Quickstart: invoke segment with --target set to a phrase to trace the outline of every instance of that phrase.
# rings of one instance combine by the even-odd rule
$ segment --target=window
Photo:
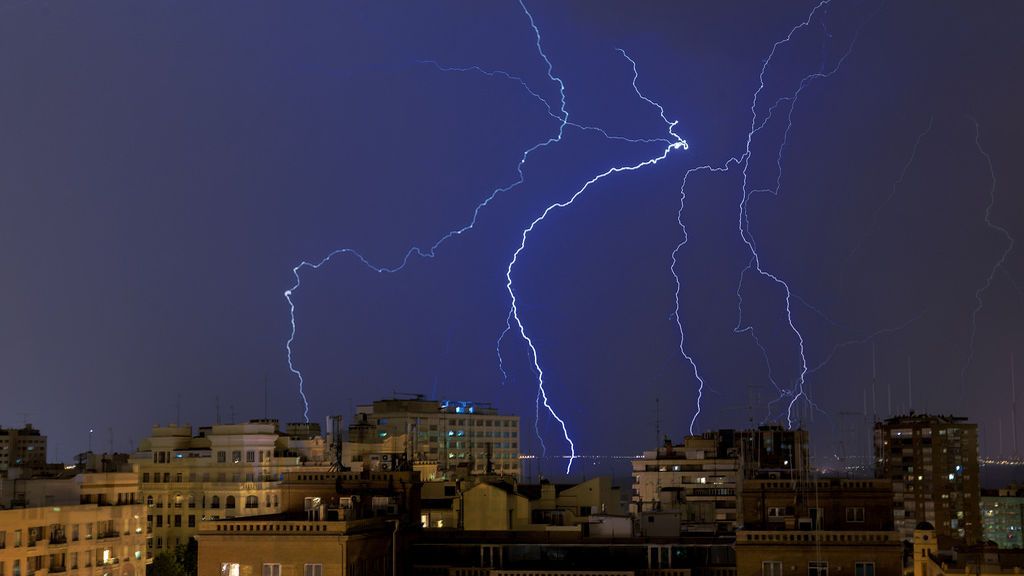
[[[846,518],[847,522],[856,523],[863,523],[865,520],[865,509],[862,507],[847,507],[846,510]]]
[[[177,527],[181,527],[182,523],[181,524],[182,516],[179,514],[174,516],[174,526]]]
[[[255,451],[251,450],[250,450],[246,452],[246,462],[248,463],[252,463],[256,462],[256,455]]]
[[[149,483],[150,481],[150,473],[146,472],[144,473],[143,474],[143,483]]]
[[[194,515],[189,515],[188,518],[188,527],[193,528],[195,527],[196,523],[196,516]]]
[[[781,561],[762,561],[762,576],[783,576],[783,566]]]
[[[233,496],[227,496],[226,501],[225,508],[232,509],[236,508],[236,504],[235,497]]]
[[[874,562],[855,562],[855,576],[874,576],[875,573],[874,568]]]
[[[156,518],[156,526],[159,528],[163,526],[163,516],[161,515],[157,515]]]
[[[217,463],[225,463],[226,461],[226,452],[224,451],[218,451],[217,456]],[[236,572],[237,574],[237,564],[234,564]],[[227,564],[222,565],[227,567]]]
[[[281,576],[281,564],[272,564],[264,563],[262,573],[263,576]]]
[[[238,563],[222,563],[221,568],[221,576],[240,576],[240,567]]]
[[[241,450],[237,450],[232,452],[232,462],[235,464],[241,463]]]
[[[808,563],[808,576],[828,576],[828,561],[812,561]]]
[[[323,564],[304,564],[304,576],[323,576]]]
[[[246,496],[245,508],[249,509],[252,508],[258,508],[258,497],[254,495]]]
[[[219,496],[214,495],[211,500],[211,503],[210,508],[214,508],[215,509],[220,508],[220,501]]]
[[[768,507],[768,518],[772,520],[781,519],[785,517],[785,507]]]

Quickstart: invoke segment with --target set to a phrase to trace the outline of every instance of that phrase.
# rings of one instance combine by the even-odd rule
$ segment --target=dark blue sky
[[[523,151],[559,134],[559,85],[550,79],[528,17],[517,3],[53,2],[0,0],[0,424],[17,425],[26,417],[49,434],[62,459],[86,447],[86,430],[97,428],[97,446],[126,450],[158,421],[213,422],[217,403],[223,420],[264,416],[264,378],[268,381],[272,417],[301,420],[303,408],[284,342],[291,331],[284,291],[293,284],[292,267],[340,248],[354,248],[378,266],[398,265],[410,246],[426,247],[471,221],[475,207],[496,189],[515,183]],[[794,325],[804,340],[813,412],[801,401],[793,418],[812,428],[821,454],[864,453],[863,418],[845,413],[872,410],[871,347],[877,350],[876,413],[887,415],[890,386],[894,411],[908,409],[908,357],[913,373],[913,409],[960,413],[981,422],[983,451],[1010,453],[1010,355],[1024,374],[1024,263],[1018,246],[994,269],[1012,237],[1024,239],[1024,164],[1019,161],[1024,69],[1021,4],[832,1],[778,49],[765,72],[757,113],[764,127],[750,140],[747,237],[756,242],[762,269],[786,280]],[[810,14],[816,3],[564,2],[527,4],[541,33],[541,46],[564,85],[569,121],[632,139],[670,138],[658,111],[635,93],[623,48],[637,63],[639,89],[662,106],[689,150],[673,150],[662,163],[600,180],[569,208],[554,211],[534,228],[512,274],[519,314],[537,349],[552,405],[565,420],[580,453],[633,454],[655,443],[655,399],[660,399],[661,429],[679,439],[695,411],[697,380],[678,350],[671,254],[685,236],[676,219],[686,171],[743,156],[751,126],[751,103],[772,46]],[[298,328],[293,347],[315,420],[395,392],[489,402],[524,417],[523,451],[540,450],[531,433],[537,381],[521,338],[503,339],[502,352],[509,379],[503,383],[496,339],[505,327],[510,301],[504,274],[525,228],[552,203],[567,201],[590,178],[613,167],[636,164],[664,153],[665,142],[629,143],[567,125],[560,141],[530,153],[521,186],[499,194],[480,212],[474,229],[443,243],[434,259],[413,258],[396,274],[379,274],[342,254],[318,270],[305,270],[294,298]],[[767,404],[800,380],[798,337],[787,325],[785,293],[776,282],[748,271],[737,304],[740,274],[752,257],[738,230],[745,171],[693,172],[686,183],[685,238],[676,269],[687,349],[707,383],[698,429],[756,423],[785,404]],[[423,60],[451,67],[478,66],[523,78],[539,99],[514,80],[477,72],[445,72]],[[551,454],[568,450],[550,416],[538,424]],[[977,316],[974,360],[967,367],[976,294],[995,270]],[[824,72],[801,91],[795,107],[783,99],[809,74]]]

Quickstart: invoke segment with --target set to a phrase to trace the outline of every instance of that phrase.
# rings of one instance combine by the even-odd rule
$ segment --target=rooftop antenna
[[[892,407],[892,398],[891,379],[887,379],[887,385],[888,407],[888,415],[890,418],[893,416]]]
[[[907,366],[908,388],[908,411],[913,411],[912,388],[912,369],[911,358],[908,354],[907,361]]]
[[[1003,437],[1002,420],[1000,417],[998,420],[998,428],[999,432],[998,437],[998,450],[997,457],[1001,459],[1003,455],[1003,448],[1002,443]]]
[[[877,376],[876,349],[877,351],[876,343],[872,340],[872,412],[873,420],[877,422],[877,400],[876,396]]]
[[[862,419],[864,428],[868,432],[867,437],[867,443],[862,445],[864,451],[862,454],[862,462],[866,471],[873,444],[871,436],[871,430],[868,425],[868,418],[866,389],[862,390],[863,402],[863,406]]]
[[[754,428],[754,407],[758,400],[758,394],[757,387],[751,384],[747,386],[748,390],[748,424],[751,430]]]
[[[1014,458],[1020,457],[1019,456],[1017,441],[1016,420],[1017,422],[1016,412],[1015,374],[1014,357],[1012,351],[1010,355],[1011,389],[1011,422],[1012,444]]]
[[[656,436],[655,449],[661,445],[662,441],[660,425],[660,400],[657,396],[655,399],[656,407]]]
[[[266,372],[264,375],[264,418],[265,420],[269,418],[268,413],[269,397],[269,393],[268,378]]]

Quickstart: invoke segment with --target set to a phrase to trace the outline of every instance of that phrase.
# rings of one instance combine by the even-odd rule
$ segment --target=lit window
[[[764,561],[762,564],[762,576],[783,576],[783,567],[782,562],[776,561]]]
[[[323,576],[323,564],[304,564],[304,576]]]
[[[221,576],[240,576],[240,565],[237,563],[222,563],[221,572]]]
[[[281,564],[276,564],[264,563],[262,573],[263,576],[281,576]]]

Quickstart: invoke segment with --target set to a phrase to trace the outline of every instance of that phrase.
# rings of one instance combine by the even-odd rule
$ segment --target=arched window
[[[259,503],[258,502],[258,497],[254,495],[246,496],[245,508],[258,508]]]
[[[235,497],[233,496],[227,496],[226,501],[225,508],[229,509],[233,509],[236,508],[236,504]]]
[[[195,497],[193,494],[189,494],[188,497],[188,508],[195,508]]]
[[[220,501],[219,496],[214,495],[211,500],[211,502],[210,507],[215,509],[220,508]]]

